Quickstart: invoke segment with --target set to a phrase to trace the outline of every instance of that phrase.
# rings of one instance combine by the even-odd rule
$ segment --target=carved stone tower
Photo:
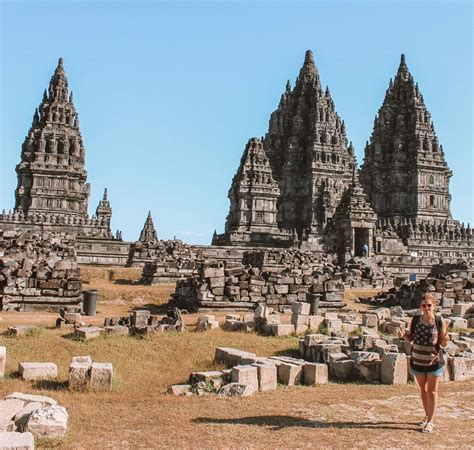
[[[278,109],[271,115],[269,129],[264,141],[264,146],[272,166],[274,175],[280,187],[281,195],[278,207],[278,224],[283,229],[297,231],[298,235],[319,235],[333,214],[344,192],[350,184],[355,160],[353,148],[348,145],[344,123],[337,114],[328,88],[322,90],[320,79],[311,50],[307,52],[293,91],[288,81],[285,93],[282,95]]]
[[[110,224],[112,215],[112,209],[110,205],[110,201],[108,199],[108,195],[107,188],[105,188],[102,200],[99,203],[96,209],[96,215],[97,219],[105,219],[107,222],[110,228]]]
[[[50,82],[48,91],[45,90],[42,102],[34,114],[32,125],[22,147],[21,161],[17,166],[18,186],[15,192],[15,210],[29,215],[39,215],[52,214],[80,219],[87,218],[88,201],[90,186],[86,183],[87,173],[84,166],[85,151],[79,127],[79,118],[73,103],[73,94],[68,92],[68,83],[63,65],[63,59],[61,58]]]
[[[364,163],[361,170],[361,182],[375,211],[381,219],[408,219],[417,223],[424,221],[441,222],[451,218],[450,207],[449,180],[452,174],[446,163],[442,146],[438,142],[430,116],[418,87],[408,69],[403,54],[394,82],[390,81],[383,103],[375,119],[374,126],[370,141],[366,146]]]
[[[280,192],[278,186],[273,177],[272,170],[261,141],[255,137],[248,141],[237,172],[233,179],[228,195],[230,202],[230,210],[226,222],[226,233],[233,232],[273,233],[278,232],[277,221],[277,202]]]
[[[158,242],[158,239],[156,231],[154,227],[153,221],[152,219],[151,212],[149,212],[149,213],[146,220],[142,230],[140,234],[139,241],[142,242]]]

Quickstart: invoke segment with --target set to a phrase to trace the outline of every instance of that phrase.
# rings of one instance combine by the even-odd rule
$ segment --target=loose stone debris
[[[49,397],[16,392],[6,396],[4,400],[0,400],[0,449],[34,449],[34,438],[47,438],[60,439],[64,437],[67,431],[68,419],[68,414],[66,408],[57,404],[57,401]]]
[[[185,326],[181,315],[181,311],[177,308],[168,309],[167,315],[163,317],[155,315],[151,315],[150,311],[146,310],[137,310],[132,312],[131,316],[117,317],[106,317],[104,321],[104,332],[111,335],[118,334],[127,334],[141,336],[150,336],[156,334],[173,331],[180,332],[185,330]]]
[[[111,363],[103,363],[93,362],[91,356],[77,356],[72,358],[72,361],[69,368],[69,389],[72,391],[84,391],[88,389],[99,391],[109,391],[112,389],[113,371],[113,367]]]
[[[82,280],[80,270],[76,262],[75,243],[75,236],[64,233],[55,234],[44,232],[25,232],[0,229],[0,305],[2,310],[10,310],[27,311],[44,310],[57,311],[64,305],[78,305],[82,300]]]

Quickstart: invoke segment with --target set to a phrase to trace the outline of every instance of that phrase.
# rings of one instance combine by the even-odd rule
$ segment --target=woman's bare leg
[[[438,400],[438,388],[441,377],[439,376],[428,376],[426,385],[427,385],[428,408],[427,416],[428,418],[428,422],[433,422],[436,412]]]
[[[425,412],[425,416],[429,418],[429,399],[427,389],[427,383],[428,379],[427,375],[423,374],[416,374],[415,377],[420,389],[421,398],[423,406]]]

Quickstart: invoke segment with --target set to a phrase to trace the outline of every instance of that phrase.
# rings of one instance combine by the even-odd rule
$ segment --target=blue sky
[[[106,186],[113,209],[113,229],[120,228],[126,240],[135,240],[150,209],[160,238],[176,237],[191,243],[209,243],[214,229],[222,232],[229,206],[227,192],[248,138],[266,134],[270,113],[276,108],[288,78],[293,84],[308,48],[313,50],[323,84],[329,86],[338,112],[345,121],[348,137],[354,143],[359,164],[363,161],[363,147],[371,132],[374,117],[383,100],[389,79],[396,73],[402,51],[423,95],[453,174],[451,185],[453,217],[474,224],[473,147],[473,93],[472,2],[451,1],[211,2],[40,2],[1,2],[1,96],[0,208],[13,208],[16,179],[14,168],[19,159],[21,144],[60,55],[63,59],[81,122],[81,129],[87,151],[86,164],[92,189],[89,208],[92,214]]]

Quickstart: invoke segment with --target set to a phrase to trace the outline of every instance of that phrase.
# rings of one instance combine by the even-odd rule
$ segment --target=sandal
[[[425,418],[421,421],[417,423],[418,426],[425,427],[425,425],[426,425],[428,421],[428,417],[426,415]]]
[[[431,422],[427,422],[422,431],[426,433],[432,433],[435,425]]]

